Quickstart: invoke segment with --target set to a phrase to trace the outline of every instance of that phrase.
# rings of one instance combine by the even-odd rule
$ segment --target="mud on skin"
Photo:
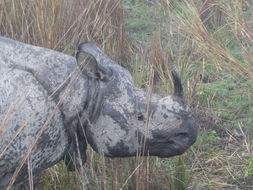
[[[112,60],[94,43],[81,43],[78,47],[76,57],[69,56],[55,51],[22,43],[6,38],[0,37],[0,119],[2,123],[0,127],[3,132],[0,137],[0,187],[7,186],[15,170],[42,130],[42,135],[38,139],[29,156],[33,166],[33,175],[37,174],[64,159],[70,171],[85,163],[87,142],[97,152],[110,157],[122,157],[135,156],[137,152],[143,151],[145,155],[164,157],[169,157],[181,154],[195,142],[197,134],[197,125],[191,115],[190,111],[183,101],[183,89],[179,78],[176,72],[171,72],[174,79],[174,92],[172,96],[162,97],[156,94],[152,94],[150,115],[147,132],[145,128],[145,115],[147,107],[147,93],[136,87],[129,72]],[[16,182],[26,179],[28,173],[26,163],[18,176]],[[145,149],[142,142],[146,137],[146,144]],[[81,163],[76,161],[80,155]]]

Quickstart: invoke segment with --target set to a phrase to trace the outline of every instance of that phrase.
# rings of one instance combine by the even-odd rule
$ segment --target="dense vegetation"
[[[164,189],[181,190],[185,189],[194,190],[214,189],[245,190],[253,189],[253,100],[252,96],[253,90],[253,0],[193,0],[103,0],[42,0],[38,1],[22,0],[2,0],[0,4],[0,35],[5,36],[28,43],[53,49],[74,55],[75,47],[82,41],[95,41],[115,60],[131,71],[138,87],[164,95],[171,94],[172,88],[170,70],[175,69],[179,72],[183,82],[185,91],[185,97],[200,125],[198,141],[184,155],[172,158],[162,159],[156,157],[111,159],[105,158],[89,149],[85,173],[81,175],[75,172],[68,173],[64,164],[60,163],[44,172],[40,183],[41,189],[60,189],[64,190],[85,188],[90,189],[118,190],[119,189],[155,190]]]

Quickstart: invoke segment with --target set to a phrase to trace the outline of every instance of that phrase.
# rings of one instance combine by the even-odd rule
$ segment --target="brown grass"
[[[164,27],[159,25],[151,36],[149,45],[131,40],[126,34],[125,15],[121,0],[60,0],[42,0],[38,1],[24,0],[2,0],[0,4],[0,35],[9,37],[17,40],[67,53],[73,54],[78,44],[83,41],[95,41],[114,59],[125,65],[131,63],[132,72],[138,86],[147,89],[149,95],[153,91],[166,95],[172,92],[169,70],[176,68],[179,72],[185,87],[187,102],[194,106],[196,116],[201,123],[201,134],[196,144],[184,155],[180,157],[164,159],[145,157],[109,159],[97,154],[89,148],[87,162],[83,169],[83,174],[74,173],[68,173],[62,162],[43,172],[42,189],[102,189],[106,190],[127,189],[149,190],[158,189],[190,189],[194,190],[209,189],[250,189],[252,185],[252,176],[246,176],[244,170],[250,171],[249,159],[252,152],[252,134],[247,133],[247,126],[243,123],[238,123],[242,137],[238,138],[232,128],[226,127],[233,121],[226,121],[215,114],[214,102],[217,95],[213,93],[211,97],[203,102],[195,98],[198,94],[198,86],[202,85],[209,86],[215,81],[224,79],[220,75],[221,71],[229,72],[237,80],[244,76],[248,79],[253,80],[252,50],[253,38],[252,19],[253,13],[250,7],[250,1],[214,1],[208,0],[186,1],[173,1],[161,0],[156,2],[154,11],[158,14],[161,10],[167,12],[168,18]],[[229,35],[240,48],[241,52],[237,58],[228,49],[226,39]],[[203,77],[210,76],[210,81],[206,84],[202,84],[199,74]],[[207,67],[211,66],[215,72],[208,73]],[[23,161],[23,164],[29,157],[29,151]],[[84,180],[83,176],[87,176],[87,181],[81,186]],[[252,88],[246,92],[251,97]],[[246,17],[244,9],[249,9]],[[133,48],[133,44],[138,44],[138,47]],[[143,1],[135,1],[136,5]],[[217,129],[217,125],[223,125]],[[32,175],[29,182],[32,183]]]
[[[190,3],[184,1],[180,4],[181,8],[185,10],[183,14],[179,12],[176,12],[174,18],[175,22],[178,24],[178,28],[182,33],[187,34],[191,38],[197,42],[199,47],[202,54],[208,57],[212,57],[212,59],[216,58],[217,60],[221,60],[223,64],[226,64],[229,69],[233,69],[235,71],[239,71],[243,74],[246,74],[249,78],[253,79],[253,72],[239,62],[225,50],[225,49],[213,36],[207,29],[201,18],[198,9]],[[243,19],[237,21],[237,24],[244,27],[239,27],[250,39],[251,30],[243,24]],[[214,2],[207,5],[206,10],[210,9],[215,6],[226,7],[228,4],[222,4],[222,1],[212,1]],[[177,8],[173,8],[171,9],[178,10]]]
[[[127,49],[125,35],[123,16],[123,10],[121,7],[120,0],[111,0],[107,1],[101,0],[94,1],[90,0],[83,0],[85,1],[75,0],[72,1],[68,0],[42,0],[38,1],[24,0],[4,0],[0,5],[0,21],[0,34],[23,42],[48,48],[60,51],[73,53],[74,50],[79,43],[83,41],[94,41],[101,45],[105,45],[109,48],[115,51],[111,53],[117,58],[124,57]]]

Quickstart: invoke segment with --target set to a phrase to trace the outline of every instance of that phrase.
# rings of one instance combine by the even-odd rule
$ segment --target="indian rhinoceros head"
[[[134,156],[139,153],[145,155],[164,157],[168,157],[181,154],[195,142],[197,134],[197,124],[196,124],[183,100],[183,91],[181,83],[177,74],[174,70],[172,74],[174,81],[174,93],[172,96],[162,97],[156,94],[152,94],[150,99],[146,92],[136,87],[130,74],[128,71],[110,59],[93,43],[83,43],[79,45],[76,57],[79,65],[83,70],[84,75],[88,76],[90,89],[88,93],[89,101],[87,108],[88,117],[84,117],[82,120],[84,124],[88,143],[98,152],[110,157],[121,157]]]

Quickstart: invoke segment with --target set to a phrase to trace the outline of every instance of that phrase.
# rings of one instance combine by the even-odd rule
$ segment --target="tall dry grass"
[[[245,49],[244,43],[252,43],[252,29],[248,25],[248,24],[245,20],[245,15],[243,15],[243,5],[242,1],[237,0],[232,2],[222,1],[214,1],[208,0],[199,2],[203,2],[199,7],[192,1],[182,1],[179,3],[174,3],[171,8],[172,12],[172,16],[174,20],[180,33],[195,42],[195,43],[199,48],[201,55],[206,57],[211,60],[215,60],[216,59],[215,63],[218,63],[217,67],[226,68],[235,72],[239,72],[246,75],[251,79],[253,79],[253,67],[251,62],[247,59],[243,59],[243,63],[232,55],[222,43],[215,36],[220,30],[228,28],[227,31],[227,35],[231,35],[237,39],[236,44]],[[219,19],[224,21],[220,24],[216,24],[216,30],[212,31],[208,28],[208,24],[211,23],[213,17],[217,17],[217,9],[219,12],[219,14],[224,14]],[[211,12],[214,10],[215,8],[216,12]]]
[[[175,68],[179,71],[186,90],[186,101],[199,109],[203,109],[198,100],[194,99],[197,93],[197,84],[202,81],[199,76],[209,76],[211,80],[221,80],[224,71],[239,78],[245,75],[248,79],[253,79],[252,51],[253,35],[252,22],[249,18],[253,16],[250,1],[242,1],[238,0],[228,1],[199,0],[195,1],[190,0],[172,1],[165,0],[145,1],[149,6],[156,6],[153,10],[155,15],[166,13],[163,19],[158,21],[167,20],[162,24],[158,23],[155,30],[150,36],[150,43],[133,48],[135,42],[127,37],[124,11],[121,0],[37,0],[1,0],[0,5],[0,35],[5,36],[28,43],[72,54],[80,41],[96,41],[112,57],[122,63],[131,63],[130,68],[139,87],[146,88],[148,92],[156,91],[164,95],[171,93],[171,87],[170,76],[168,72],[171,68]],[[248,134],[244,134],[245,138],[241,150],[233,149],[223,153],[208,152],[200,142],[212,143],[217,139],[214,133],[206,137],[201,137],[198,143],[187,153],[181,157],[166,159],[147,157],[108,159],[98,155],[89,148],[88,153],[87,164],[83,167],[88,180],[85,189],[93,189],[116,190],[121,189],[156,190],[171,189],[230,189],[243,188],[238,181],[245,180],[242,173],[238,167],[245,167],[248,163],[245,158],[237,154],[248,155],[252,147],[250,139]],[[42,189],[81,189],[80,185],[83,179],[77,172],[68,173],[63,163],[61,163],[43,172],[42,179]],[[205,126],[210,118],[209,114],[213,99],[209,99],[206,113],[199,119],[203,119],[203,127],[210,128],[214,126],[215,120],[207,127]],[[229,50],[231,40],[235,46],[240,48],[240,55],[235,54]],[[234,185],[229,183],[230,178],[239,183]],[[208,73],[208,66],[212,66],[213,73]],[[134,6],[144,1],[136,0]],[[247,8],[247,15],[244,14]],[[213,149],[217,150],[216,145]]]
[[[113,50],[112,55],[117,58],[122,57],[126,57],[127,49],[126,44],[123,15],[123,11],[120,0],[111,0],[107,1],[101,0],[94,1],[90,0],[72,0],[42,0],[38,1],[26,0],[3,0],[0,4],[0,21],[0,35],[8,37],[24,42],[60,51],[72,53],[80,41],[94,41]]]
[[[244,1],[236,0],[230,1],[222,0],[218,1],[214,0],[203,0],[191,1],[183,0],[181,1],[171,1],[169,5],[172,30],[172,35],[168,33],[168,39],[173,39],[173,35],[177,36],[181,41],[179,50],[172,58],[178,61],[177,67],[183,71],[184,80],[187,88],[188,98],[188,102],[192,103],[198,111],[205,109],[204,117],[198,115],[201,127],[200,131],[205,133],[207,129],[211,130],[207,136],[200,136],[198,142],[203,142],[203,137],[207,137],[206,142],[213,144],[210,152],[201,148],[200,144],[194,146],[194,153],[196,162],[195,171],[199,169],[200,172],[195,172],[196,176],[191,180],[192,189],[252,189],[251,177],[245,178],[244,172],[248,167],[242,163],[250,162],[252,149],[252,112],[252,98],[247,99],[244,108],[243,96],[251,96],[253,92],[252,83],[253,76],[252,51],[253,14],[252,5],[252,1]],[[198,96],[200,88],[196,88],[196,82],[200,86],[210,87],[210,99],[204,99],[205,105],[198,99],[193,98]],[[228,88],[227,97],[218,95],[222,90]],[[239,98],[227,103],[228,96],[238,97]],[[209,113],[214,114],[218,114],[211,120],[213,124],[209,125],[210,120]],[[229,113],[225,117],[216,113]],[[228,104],[237,105],[231,109]],[[215,84],[223,84],[217,89]],[[233,90],[227,85],[234,85]],[[219,111],[221,104],[225,105]],[[210,143],[214,140],[220,143]],[[240,136],[243,140],[236,139]],[[203,146],[209,147],[204,142]],[[235,131],[240,131],[239,135]],[[206,80],[203,76],[207,76]],[[239,114],[246,110],[243,114]],[[239,119],[243,118],[243,122]],[[229,118],[233,114],[235,115]]]

